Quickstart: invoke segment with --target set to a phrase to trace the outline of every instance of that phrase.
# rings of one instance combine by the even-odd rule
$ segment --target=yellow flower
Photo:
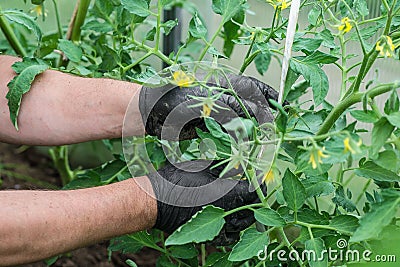
[[[39,5],[34,5],[36,6],[32,8],[30,12],[32,13],[36,13],[36,16],[39,17],[43,15],[43,5],[41,4]],[[44,16],[47,16],[47,14],[48,13],[44,12]]]
[[[211,113],[212,109],[212,105],[210,108],[209,104],[205,104],[207,103],[203,104],[203,117],[209,117]]]
[[[266,184],[270,184],[269,183],[274,181],[274,173],[271,167],[270,170],[267,172],[265,174],[263,178],[262,182],[265,182]]]
[[[361,146],[362,142],[361,138],[360,137],[359,141],[355,144],[353,140],[348,137],[346,138],[345,138],[343,142],[344,144],[344,153],[351,152],[349,153],[356,154],[360,152],[359,147]]]
[[[278,9],[276,8],[283,10],[287,8],[291,5],[291,1],[283,0],[265,0],[269,3],[275,8],[273,9]]]
[[[186,74],[184,71],[180,70],[173,72],[173,79],[174,83],[180,87],[187,87],[191,85],[195,80],[195,78],[194,76],[190,74]]]
[[[376,50],[380,52],[380,54],[386,58],[387,57],[392,57],[394,53],[395,47],[391,38],[392,37],[387,36],[383,36],[376,44]]]
[[[310,162],[311,164],[313,169],[316,169],[320,163],[324,163],[322,161],[322,158],[326,158],[330,157],[322,152],[326,149],[324,148],[322,148],[322,150],[318,148],[317,149],[313,149],[310,154],[309,164]]]
[[[349,32],[352,28],[352,24],[351,26],[350,19],[347,17],[346,17],[341,20],[341,24],[338,26],[338,30],[342,33],[344,33],[342,34]]]

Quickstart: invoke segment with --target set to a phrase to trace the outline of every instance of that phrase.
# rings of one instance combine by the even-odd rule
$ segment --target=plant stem
[[[68,147],[66,146],[58,146],[51,149],[50,148],[49,153],[53,161],[55,167],[59,173],[63,186],[67,184],[71,181],[73,180],[74,176],[73,170],[72,172],[69,165],[68,152]]]
[[[161,26],[160,28],[161,22],[161,14],[163,9],[162,5],[162,1],[158,0],[160,1],[157,1],[157,16],[156,33],[156,37],[154,50],[159,50],[160,38]]]
[[[205,244],[201,244],[201,256],[202,266],[206,266],[206,249]]]
[[[390,83],[388,84],[382,84],[377,86],[373,88],[368,91],[362,93],[360,92],[353,93],[349,96],[343,100],[338,103],[330,112],[319,130],[316,135],[322,135],[327,134],[338,118],[342,115],[345,110],[354,104],[362,101],[362,98],[366,96],[373,98],[384,93],[388,92],[394,88],[400,85],[396,83]]]
[[[217,29],[213,35],[210,41],[206,43],[206,45],[199,57],[198,60],[199,61],[201,61],[204,57],[206,53],[222,29],[223,25],[224,25],[223,21],[221,21]]]
[[[60,18],[58,7],[57,0],[53,0],[53,3],[56,17],[58,33],[60,40],[63,36],[63,32],[61,23]]]
[[[340,45],[342,52],[341,50],[342,68],[342,81],[340,93],[340,99],[342,99],[346,91],[347,87],[347,69],[346,64],[347,59],[346,58],[347,54],[346,49],[346,45],[344,39],[344,37],[341,33],[339,36]]]
[[[69,39],[76,42],[80,41],[81,33],[81,27],[83,24],[91,1],[89,0],[78,0],[76,7],[76,14],[75,16],[75,11],[71,21],[70,28],[71,30],[67,37],[67,39]]]
[[[28,55],[27,54],[25,50],[19,41],[9,23],[3,14],[1,6],[0,7],[0,27],[7,40],[17,55],[24,57]]]
[[[279,231],[283,240],[283,242],[288,249],[292,251],[296,251],[295,250],[288,239],[282,227],[281,227],[277,229],[279,230]],[[298,263],[300,266],[304,266],[304,262],[299,258],[296,259]]]

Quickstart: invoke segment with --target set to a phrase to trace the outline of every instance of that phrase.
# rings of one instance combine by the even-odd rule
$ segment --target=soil
[[[42,154],[37,153],[33,148],[21,147],[0,143],[0,189],[5,190],[10,189],[14,190],[35,189],[54,189],[61,186],[59,178],[56,171],[51,166],[50,160]],[[124,262],[128,259],[133,260],[138,266],[149,267],[153,267],[159,255],[158,252],[145,247],[140,253],[134,254],[126,254],[114,253],[109,257],[107,249],[109,242],[105,242],[76,250],[62,256],[51,266],[62,267],[89,267],[93,266],[106,267],[116,267],[129,266]],[[30,264],[20,265],[20,267],[43,267],[48,266],[43,262],[39,262]]]

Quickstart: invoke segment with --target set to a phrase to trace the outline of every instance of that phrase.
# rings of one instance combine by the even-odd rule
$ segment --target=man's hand
[[[201,112],[201,107],[192,107],[197,102],[191,97],[208,97],[208,91],[198,86],[191,87],[165,86],[158,88],[151,88],[144,86],[140,91],[139,107],[145,127],[147,133],[161,138],[162,132],[167,134],[163,135],[163,139],[191,139],[197,137],[195,128],[205,129],[204,120],[200,118]],[[252,116],[256,118],[260,124],[273,121],[273,114],[270,112],[269,99],[277,100],[279,94],[272,87],[252,77],[231,74],[226,77],[221,77],[218,82],[212,79],[206,81],[208,86],[224,88],[232,88],[240,98]],[[237,100],[230,94],[224,93],[214,104],[230,109],[221,109],[211,115],[227,122],[237,116],[246,117],[246,116]],[[169,115],[171,116],[169,120],[167,119]],[[168,131],[174,135],[168,134]],[[213,93],[217,93],[216,89]],[[177,133],[182,127],[182,130]]]
[[[222,208],[226,211],[242,206],[259,202],[256,192],[249,192],[249,182],[246,180],[236,180],[228,178],[241,174],[236,170],[230,172],[222,178],[219,178],[219,174],[224,167],[211,168],[216,162],[203,160],[198,160],[171,165],[168,165],[157,172],[148,175],[153,187],[154,192],[157,199],[157,220],[154,227],[168,233],[172,233],[180,226],[187,222],[190,218],[204,206],[210,204]],[[220,245],[232,243],[238,239],[240,231],[251,225],[254,221],[253,213],[249,210],[244,210],[232,214],[226,217],[226,223],[220,234],[214,241]]]

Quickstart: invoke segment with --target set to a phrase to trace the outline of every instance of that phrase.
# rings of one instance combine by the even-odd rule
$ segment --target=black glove
[[[256,192],[249,192],[249,182],[246,180],[237,180],[226,178],[240,174],[240,170],[233,170],[229,172],[222,178],[218,178],[224,166],[211,169],[215,162],[203,160],[198,160],[175,164],[175,166],[169,164],[157,172],[148,175],[153,187],[157,201],[157,205],[158,213],[155,228],[171,233],[186,222],[197,212],[202,209],[202,206],[210,204],[223,209],[227,211],[241,206],[259,202]],[[226,223],[219,235],[214,241],[215,244],[222,245],[226,245],[238,240],[240,231],[253,224],[255,220],[252,211],[248,210],[243,210],[225,217]]]
[[[189,96],[207,97],[208,93],[205,89],[199,86],[189,87],[181,87],[168,84],[168,85],[156,88],[145,87],[141,88],[139,103],[140,110],[147,134],[161,138],[161,134],[164,130],[162,139],[177,140],[191,139],[197,137],[195,127],[205,130],[205,125],[204,120],[200,118],[202,107],[189,107],[199,102]],[[273,98],[276,102],[278,98],[278,92],[268,85],[252,77],[229,74],[227,76],[229,81],[225,77],[221,77],[218,84],[214,79],[207,80],[207,85],[212,86],[217,86],[223,88],[230,88],[229,83],[232,85],[232,89],[239,95],[252,116],[256,118],[259,124],[273,121],[273,116],[271,112],[268,100]],[[227,122],[236,117],[246,117],[242,109],[239,104],[233,96],[228,94],[224,94],[214,103],[229,108],[231,111],[221,110],[218,112],[213,112],[211,116],[221,123]],[[170,115],[169,119],[166,118]]]

